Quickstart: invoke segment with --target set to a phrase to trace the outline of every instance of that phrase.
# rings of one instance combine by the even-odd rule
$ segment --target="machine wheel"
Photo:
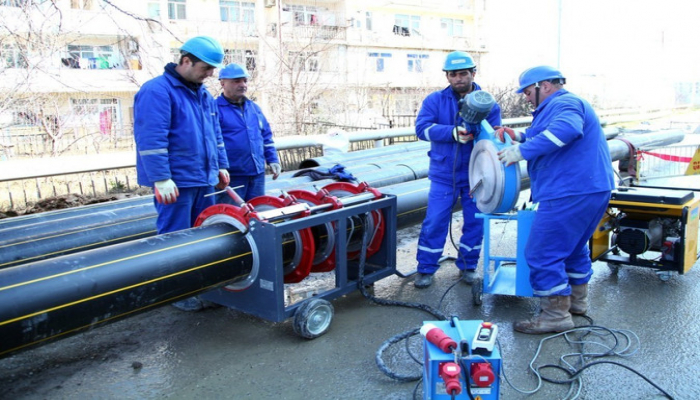
[[[482,305],[483,295],[483,283],[481,278],[476,278],[472,284],[471,288],[472,292],[473,303],[476,307]]]
[[[313,339],[322,335],[328,331],[334,314],[334,309],[329,301],[318,298],[314,298],[306,301],[298,307],[294,315],[294,319],[293,326],[295,333],[304,338],[309,339]]]
[[[665,282],[669,281],[672,275],[672,271],[656,271],[656,273],[658,277],[661,281]]]

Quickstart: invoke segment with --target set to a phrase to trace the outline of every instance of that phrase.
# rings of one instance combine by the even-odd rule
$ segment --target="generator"
[[[589,242],[592,261],[604,261],[614,270],[624,265],[654,268],[660,280],[668,280],[673,273],[684,274],[690,270],[700,255],[698,244],[698,234],[700,199],[693,191],[669,188],[652,188],[633,186],[619,188],[612,191],[608,211],[602,219]]]
[[[498,325],[480,320],[461,321],[454,317],[447,321],[425,321],[420,331],[424,339],[423,388],[423,400],[443,400],[466,399],[499,400],[501,361],[500,352],[496,345]]]

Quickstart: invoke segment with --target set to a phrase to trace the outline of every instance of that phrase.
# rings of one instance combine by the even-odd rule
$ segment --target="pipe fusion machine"
[[[257,197],[245,204],[230,187],[226,189],[238,205],[218,204],[207,209],[197,219],[195,226],[226,223],[245,233],[255,261],[251,272],[244,280],[201,295],[203,299],[276,322],[293,316],[295,333],[310,340],[327,332],[333,316],[333,307],[329,301],[357,289],[357,284],[370,285],[378,280],[396,273],[396,196],[384,195],[365,183],[355,184],[338,182],[326,185],[320,191],[290,190],[277,197],[266,195]],[[299,283],[312,273],[335,272],[335,287],[318,293],[312,298],[285,306],[284,284]],[[260,251],[259,244],[265,244],[267,251]]]

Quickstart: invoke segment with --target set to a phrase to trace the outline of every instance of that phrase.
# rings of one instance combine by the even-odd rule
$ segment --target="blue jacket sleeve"
[[[134,134],[137,152],[137,156],[142,164],[142,169],[146,174],[150,182],[154,182],[172,178],[169,161],[169,131],[171,120],[171,99],[165,88],[156,84],[152,84],[142,87],[135,97],[134,110]]]
[[[538,129],[538,132],[532,132],[526,131],[526,142],[520,145],[521,154],[527,160],[557,151],[583,135],[583,109],[570,102],[561,102],[552,104],[552,109],[548,111],[553,117],[543,129]]]
[[[438,123],[440,114],[439,103],[436,93],[433,93],[424,100],[416,119],[416,134],[418,138],[425,141],[438,142],[454,142],[453,134],[454,124],[447,125]]]
[[[214,126],[217,145],[218,157],[218,161],[219,169],[225,169],[229,168],[229,164],[224,142],[221,128],[220,123],[220,116],[219,118],[220,111],[217,104],[215,99],[211,96],[211,109],[215,111],[213,126]]]

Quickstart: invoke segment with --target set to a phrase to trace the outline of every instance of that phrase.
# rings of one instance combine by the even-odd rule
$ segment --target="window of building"
[[[464,24],[463,20],[447,18],[441,18],[441,28],[447,36],[459,37],[463,37],[463,28]]]
[[[75,123],[85,126],[99,126],[100,132],[104,134],[114,134],[121,123],[119,100],[114,98],[98,99],[76,99],[72,98],[70,101],[73,114],[73,119]]]
[[[375,59],[376,71],[379,72],[384,72],[385,68],[385,60],[392,57],[392,53],[369,53],[368,56]]]
[[[4,44],[0,50],[0,54],[3,64],[5,68],[27,68],[28,66],[26,54],[15,46],[8,44]]]
[[[317,25],[319,24],[318,17],[319,12],[318,8],[313,6],[299,5],[291,5],[290,8],[293,13],[294,19],[294,26]]]
[[[251,75],[253,74],[256,69],[256,52],[253,50],[229,49],[224,49],[224,64],[235,63],[242,65],[244,65]]]
[[[149,18],[152,18],[157,19],[161,17],[161,11],[160,2],[156,1],[149,1],[147,5],[147,11]]]
[[[422,73],[424,69],[424,61],[430,56],[423,54],[407,54],[407,68],[408,72]]]
[[[300,71],[315,72],[320,70],[319,61],[317,53],[309,52],[289,52],[289,57],[294,63],[294,68]]]
[[[420,31],[420,16],[411,15],[395,14],[395,23],[393,29],[394,34],[402,36],[407,36],[418,35]]]
[[[366,30],[372,31],[372,13],[368,11],[367,13],[366,11],[366,24],[365,22]]]
[[[252,25],[255,23],[255,3],[251,2],[243,2],[227,0],[220,0],[220,6],[221,20],[225,22],[239,22]]]
[[[182,20],[186,19],[186,0],[168,0],[168,15],[169,19],[177,20],[176,19]]]
[[[95,46],[91,45],[68,45],[67,48],[69,57],[62,59],[63,64],[72,68],[95,69],[107,69],[116,67],[119,62],[119,54],[115,50],[114,46],[110,45]]]

